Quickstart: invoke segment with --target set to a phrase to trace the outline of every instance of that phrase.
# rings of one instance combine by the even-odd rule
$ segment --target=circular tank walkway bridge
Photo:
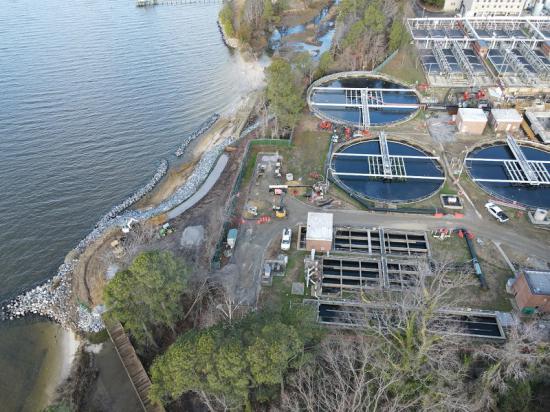
[[[360,88],[338,87],[312,87],[312,96],[318,93],[330,93],[339,92],[344,98],[339,101],[333,102],[317,102],[312,98],[310,102],[311,106],[317,107],[340,108],[352,108],[359,109],[361,113],[361,119],[358,127],[366,130],[371,126],[370,114],[370,109],[382,109],[386,108],[403,109],[417,109],[422,105],[418,103],[410,103],[388,102],[385,97],[390,93],[401,93],[406,92],[415,94],[414,89],[404,88]]]
[[[513,159],[485,158],[481,158],[469,157],[465,158],[465,162],[494,162],[502,164],[506,172],[507,178],[503,179],[479,178],[472,177],[474,181],[478,182],[499,183],[522,184],[531,186],[550,185],[550,174],[546,166],[550,161],[548,160],[528,160],[523,151],[512,136],[508,135],[506,139],[507,146],[512,154]]]
[[[445,180],[445,176],[420,176],[407,174],[405,163],[405,159],[434,160],[439,160],[439,157],[429,156],[403,155],[390,155],[386,136],[385,132],[381,131],[378,140],[380,150],[380,154],[353,153],[337,152],[333,153],[333,157],[366,158],[369,168],[369,173],[338,172],[331,169],[331,173],[336,176],[362,177],[379,178],[387,179],[391,180],[395,178],[404,180],[411,179],[434,180]]]

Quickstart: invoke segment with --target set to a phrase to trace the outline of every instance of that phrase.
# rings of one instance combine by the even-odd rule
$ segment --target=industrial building
[[[492,109],[489,117],[489,121],[492,127],[495,132],[508,132],[515,131],[519,130],[522,122],[523,118],[519,112],[515,109]]]
[[[462,133],[476,135],[482,135],[487,123],[487,116],[482,109],[470,108],[459,108],[456,117],[456,124],[459,132]]]
[[[306,250],[311,250],[315,249],[318,252],[328,252],[332,249],[333,231],[333,214],[329,213],[325,213],[309,212],[307,220],[306,243]]]
[[[536,137],[542,142],[546,144],[550,144],[550,112],[534,112],[529,110],[525,112],[526,122],[530,127]]]
[[[542,0],[445,0],[442,11],[449,12],[458,12],[462,15],[469,17],[480,16],[490,16],[501,15],[505,16],[516,15],[520,15],[526,7],[534,7],[534,11],[541,15],[543,4]],[[546,2],[550,5],[550,1],[547,0]]]
[[[524,87],[535,88],[542,91],[550,90],[550,60],[548,59],[550,39],[550,17],[540,16],[497,16],[493,17],[469,17],[413,18],[407,20],[408,28],[419,51],[419,57],[429,83],[436,87],[463,86],[485,86]]]
[[[526,270],[522,272],[513,285],[514,294],[517,306],[522,312],[530,314],[535,312],[550,313],[550,271]]]
[[[462,0],[458,10],[466,17],[487,16],[494,16],[498,15],[503,16],[519,16],[525,8],[526,0]]]

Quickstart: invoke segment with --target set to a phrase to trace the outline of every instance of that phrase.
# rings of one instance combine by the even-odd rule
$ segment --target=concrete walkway
[[[203,197],[207,195],[210,190],[215,184],[221,175],[227,164],[229,159],[229,155],[222,154],[207,178],[198,190],[190,197],[185,201],[167,213],[168,219],[172,219],[180,215],[199,202]]]

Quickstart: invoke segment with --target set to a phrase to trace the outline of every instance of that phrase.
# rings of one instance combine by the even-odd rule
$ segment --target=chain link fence
[[[231,226],[238,228],[241,223],[235,219],[236,207],[239,190],[246,172],[249,161],[251,161],[250,153],[253,146],[266,145],[289,147],[292,145],[292,139],[294,132],[292,132],[290,139],[259,139],[251,140],[247,143],[244,154],[241,161],[240,169],[230,194],[229,200],[225,208],[224,213],[225,219],[222,228],[220,237],[217,241],[210,265],[212,270],[216,270],[220,269],[223,252],[225,248],[226,238],[228,232]]]

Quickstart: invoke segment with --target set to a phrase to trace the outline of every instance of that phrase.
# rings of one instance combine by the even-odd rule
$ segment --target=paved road
[[[289,213],[288,219],[279,220],[273,219],[270,224],[260,225],[250,220],[241,226],[239,237],[232,261],[236,265],[235,272],[230,280],[236,299],[251,305],[255,304],[261,288],[260,276],[264,253],[272,241],[277,242],[284,227],[292,227],[307,220],[307,211],[318,211],[334,213],[334,225],[342,225],[389,228],[395,229],[428,231],[443,227],[468,229],[477,236],[507,245],[528,255],[548,260],[550,256],[550,236],[543,240],[530,238],[488,218],[481,220],[476,217],[472,211],[466,211],[463,219],[451,217],[438,218],[428,215],[423,215],[396,213],[378,213],[361,210],[340,210],[320,209],[289,196],[285,199]]]
[[[227,164],[229,159],[229,155],[222,154],[207,178],[195,193],[188,199],[167,213],[168,219],[172,219],[180,215],[200,201],[203,197],[207,195],[210,190],[215,184],[221,175]]]
[[[528,255],[537,257],[546,260],[550,258],[550,235],[543,240],[532,238],[512,230],[506,225],[500,224],[494,220],[488,218],[481,220],[474,216],[471,211],[466,211],[464,218],[458,219],[453,217],[445,218],[438,218],[428,215],[405,214],[395,213],[379,213],[357,210],[333,210],[329,212],[334,213],[334,221],[336,225],[380,226],[386,228],[427,231],[443,227],[468,229],[477,236],[492,240],[512,247]],[[301,210],[304,216],[311,210],[316,209],[294,199],[290,198],[287,203],[292,203],[292,210],[296,209]]]

